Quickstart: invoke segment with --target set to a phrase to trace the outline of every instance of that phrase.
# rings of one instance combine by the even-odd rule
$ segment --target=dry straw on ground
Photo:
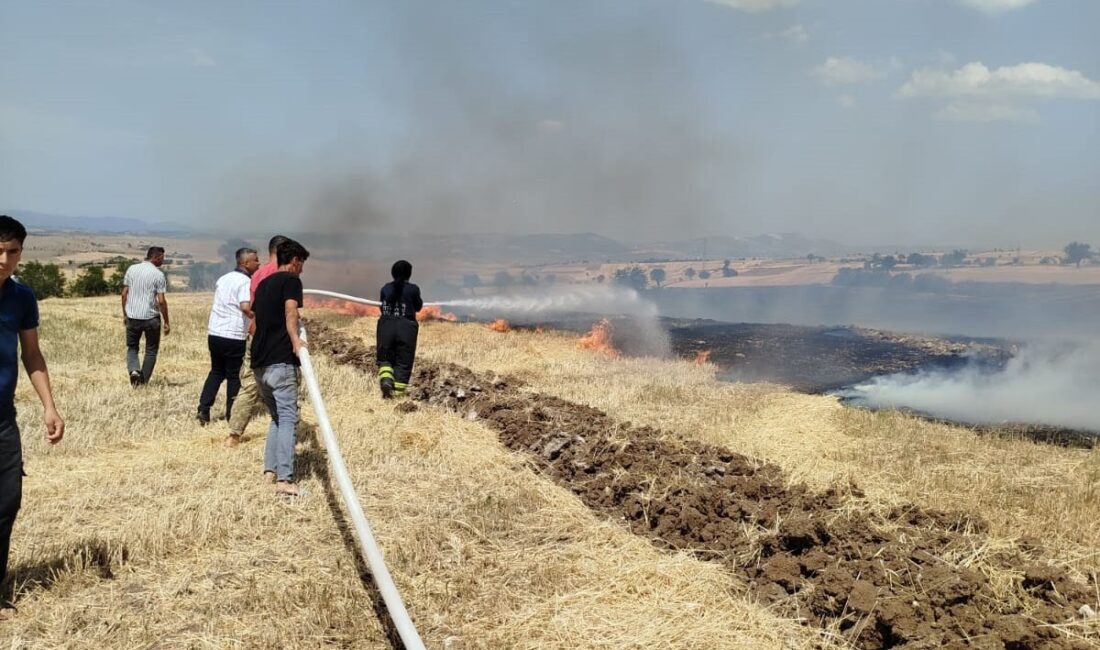
[[[874,413],[843,407],[833,397],[795,394],[777,386],[715,382],[713,366],[642,359],[613,362],[577,347],[574,335],[555,333],[510,332],[502,335],[474,325],[467,328],[431,328],[423,336],[423,355],[463,364],[477,370],[516,375],[533,389],[600,408],[617,419],[655,426],[683,438],[712,443],[775,462],[786,470],[792,480],[820,487],[854,481],[867,493],[867,507],[884,508],[903,502],[978,515],[989,522],[992,535],[1002,540],[1037,540],[1066,565],[1082,573],[1100,570],[1100,450],[1065,449],[1016,439],[977,434],[967,428],[934,423],[897,412]],[[368,332],[366,322],[351,326],[361,336]]]
[[[122,330],[115,298],[44,302],[42,336],[68,433],[62,446],[48,449],[41,440],[38,412],[25,381],[17,397],[27,456],[24,509],[16,526],[12,559],[19,617],[0,626],[0,646],[14,648],[116,648],[389,647],[348,540],[343,514],[332,498],[325,457],[315,440],[306,408],[306,443],[298,462],[308,496],[292,504],[275,499],[260,479],[263,421],[252,425],[250,440],[234,451],[220,447],[224,423],[201,429],[192,418],[206,366],[205,327],[207,296],[172,296],[173,324],[151,386],[133,391],[126,381]],[[535,473],[525,459],[505,451],[488,428],[431,408],[404,415],[380,400],[369,377],[318,358],[318,372],[356,487],[414,619],[430,648],[793,648],[829,645],[829,639],[736,595],[743,591],[719,566],[658,550],[614,522],[600,520],[568,493]],[[627,414],[637,396],[629,378],[634,371],[662,367],[685,378],[681,398],[692,404],[699,390],[722,390],[711,379],[670,364],[651,366],[627,362],[592,377],[607,387],[599,399],[622,399],[607,410]],[[430,324],[424,328],[424,351],[464,362],[478,326]],[[545,360],[529,369],[570,393]],[[568,352],[567,341],[549,337],[544,350]],[[523,347],[537,350],[540,342],[523,333]],[[369,333],[370,321],[351,325]],[[747,398],[763,390],[739,388]],[[565,366],[584,361],[566,354]]]

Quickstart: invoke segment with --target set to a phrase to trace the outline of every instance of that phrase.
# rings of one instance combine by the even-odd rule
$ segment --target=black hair
[[[399,284],[404,284],[411,278],[412,264],[405,260],[400,260],[395,262],[391,268],[391,274],[395,282]]]
[[[238,266],[243,265],[244,260],[248,255],[257,253],[257,251],[251,248],[247,247],[243,247],[238,249],[235,253],[235,259]]]
[[[309,256],[309,252],[299,242],[285,237],[284,241],[278,244],[276,251],[276,261],[279,266],[283,266],[290,263],[293,259],[297,258],[303,262],[307,260]]]
[[[17,240],[21,246],[24,242],[27,234],[25,227],[18,220],[6,215],[0,215],[0,241]]]
[[[276,234],[269,241],[268,250],[269,254],[276,254],[279,246],[281,244],[288,241],[292,241],[288,237],[281,235]]]
[[[149,260],[153,258],[158,255],[163,255],[165,252],[165,248],[158,246],[151,246],[147,251],[146,259]]]
[[[401,305],[403,300],[403,294],[406,283],[411,278],[412,264],[405,260],[399,260],[392,265],[391,270],[391,275],[394,281],[394,305]]]

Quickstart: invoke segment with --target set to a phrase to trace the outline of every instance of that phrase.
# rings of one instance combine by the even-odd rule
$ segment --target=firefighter
[[[381,290],[381,315],[378,322],[376,341],[378,373],[381,391],[384,398],[401,397],[405,394],[412,372],[417,342],[419,326],[415,314],[424,307],[419,287],[409,282],[413,267],[408,261],[400,260],[393,264],[391,271],[393,282],[387,283]]]

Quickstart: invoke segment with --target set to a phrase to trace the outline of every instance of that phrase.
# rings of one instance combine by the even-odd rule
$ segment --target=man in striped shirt
[[[166,297],[167,283],[164,273],[159,270],[164,261],[164,247],[154,246],[149,248],[145,261],[130,267],[125,273],[121,297],[126,331],[127,353],[127,364],[131,385],[136,387],[148,383],[154,368],[159,348],[162,326],[164,335],[170,335],[170,325]],[[142,335],[145,337],[145,352],[143,360],[139,367],[139,346]]]

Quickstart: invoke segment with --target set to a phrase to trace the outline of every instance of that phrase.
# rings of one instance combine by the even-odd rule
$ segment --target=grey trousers
[[[127,356],[127,367],[129,372],[140,370],[143,381],[147,382],[150,378],[156,363],[161,335],[161,320],[159,316],[149,319],[127,319],[126,332]],[[139,348],[141,336],[145,336],[145,350],[144,357],[139,366]]]

